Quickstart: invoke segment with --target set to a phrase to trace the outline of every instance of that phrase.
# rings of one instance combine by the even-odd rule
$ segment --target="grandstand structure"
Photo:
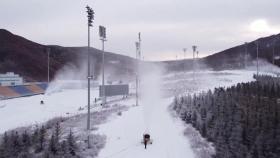
[[[46,83],[30,83],[22,85],[8,86],[0,86],[0,98],[3,99],[8,99],[22,97],[36,95],[40,94],[44,94],[47,88],[48,84]]]
[[[22,85],[23,83],[23,78],[13,72],[8,72],[5,74],[0,74],[0,86],[11,86]]]

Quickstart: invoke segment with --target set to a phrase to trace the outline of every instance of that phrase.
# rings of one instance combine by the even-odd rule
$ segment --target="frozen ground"
[[[168,110],[168,107],[172,100],[172,96],[181,94],[185,91],[189,93],[193,93],[198,91],[210,89],[221,86],[229,86],[241,82],[247,82],[252,80],[253,71],[222,71],[218,72],[208,71],[202,71],[196,73],[195,81],[193,81],[192,73],[176,73],[163,76],[163,82],[161,86],[161,90],[168,93],[164,94],[157,103],[154,109],[150,119],[149,131],[153,140],[153,144],[148,146],[146,151],[141,143],[142,135],[146,131],[143,111],[145,110],[143,106],[132,106],[135,102],[133,99],[114,101],[131,108],[119,117],[111,117],[107,123],[100,125],[98,130],[93,132],[106,135],[107,138],[105,147],[101,151],[99,158],[120,157],[124,158],[127,157],[144,157],[149,158],[162,157],[177,157],[175,158],[186,157],[190,158],[195,157],[188,138],[184,136],[185,127],[181,121],[171,116]],[[0,133],[21,126],[25,126],[46,121],[52,118],[59,116],[75,115],[86,112],[86,109],[79,111],[80,107],[84,108],[86,104],[87,94],[86,89],[69,89],[47,95],[41,95],[22,98],[17,98],[0,102]],[[92,101],[97,96],[98,90],[94,89],[92,92]],[[41,106],[40,101],[44,100],[45,104]],[[94,111],[101,107],[95,107]]]
[[[111,121],[110,123],[104,124],[99,127],[99,132],[107,136],[107,142],[105,146],[105,149],[101,150],[99,157],[102,158],[139,158],[167,158],[172,157],[181,158],[186,157],[190,158],[194,157],[193,153],[191,150],[190,145],[187,139],[183,136],[184,126],[182,122],[174,118],[169,115],[168,107],[173,99],[162,99],[160,103],[155,108],[158,110],[155,110],[151,118],[151,120],[149,132],[154,142],[150,145],[149,144],[146,151],[142,143],[141,145],[142,137],[146,127],[142,112],[143,110],[143,106],[139,106],[131,108],[130,110],[124,113],[122,117]]]
[[[148,146],[145,151],[143,144],[141,144],[142,136],[146,131],[145,119],[144,118],[143,111],[145,111],[145,106],[132,107],[129,111],[125,112],[121,118],[113,119],[109,122],[100,126],[98,132],[107,135],[107,142],[104,149],[102,149],[99,158],[144,158],[167,158],[171,157],[182,158],[186,157],[191,158],[199,157],[196,151],[192,151],[197,149],[197,145],[192,144],[191,139],[184,136],[186,126],[180,120],[175,118],[170,115],[170,111],[167,110],[172,101],[172,96],[180,94],[186,90],[191,93],[214,88],[220,86],[229,86],[243,81],[244,82],[252,81],[253,71],[224,71],[216,72],[207,71],[203,72],[198,72],[196,75],[195,83],[192,78],[192,73],[180,73],[165,75],[164,80],[162,84],[161,89],[169,93],[162,95],[160,100],[155,106],[150,119],[149,132],[153,140],[153,144]],[[150,93],[153,93],[152,87],[150,87]],[[187,134],[190,136],[193,134]]]
[[[86,113],[87,111],[86,104],[87,106],[87,89],[68,89],[66,90],[62,90],[58,92],[44,95],[39,95],[27,97],[18,98],[0,101],[0,134],[8,130],[23,126],[28,126],[32,124],[41,123],[55,117],[60,117],[71,116],[82,113]],[[93,105],[94,98],[98,96],[98,89],[94,88],[91,92],[92,96],[92,103],[93,111],[102,108],[98,105]],[[44,100],[44,104],[40,104],[40,100]],[[118,98],[114,98],[115,100]]]

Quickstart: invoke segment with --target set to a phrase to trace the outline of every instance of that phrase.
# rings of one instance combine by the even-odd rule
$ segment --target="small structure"
[[[23,85],[23,78],[18,75],[19,74],[14,74],[14,72],[8,72],[5,74],[0,74],[0,86],[10,86]]]

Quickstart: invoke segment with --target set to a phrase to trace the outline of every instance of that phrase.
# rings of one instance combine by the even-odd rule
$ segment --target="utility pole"
[[[47,67],[47,72],[48,70],[47,75],[47,80],[49,85],[50,79],[49,75],[50,77],[50,57],[49,59],[50,55],[50,48],[47,48],[47,57],[48,55],[47,59],[48,57],[47,61],[48,59],[47,64],[48,64]]]
[[[184,56],[184,60],[186,60],[186,56],[187,48],[183,48]],[[184,71],[186,74],[186,61],[184,61]]]
[[[141,60],[141,34],[139,31],[138,38],[138,42],[136,42],[136,106],[140,105],[139,104],[139,60]]]
[[[138,78],[139,72],[138,68],[139,64],[138,66],[138,60],[139,46],[140,46],[139,42],[134,43],[136,44],[136,62],[135,66],[136,70],[136,106],[140,105],[139,104],[138,99]]]
[[[192,47],[193,51],[193,82],[195,79],[195,55],[197,47],[198,46],[193,45]]]
[[[244,68],[248,67],[247,66],[247,57],[248,59],[247,47],[248,43],[246,41],[244,44],[245,48],[244,59]]]
[[[90,71],[90,27],[94,26],[92,25],[94,18],[94,12],[91,7],[87,6],[86,7],[87,11],[88,23],[88,51],[87,55],[88,61],[88,77],[87,75],[88,83],[88,105],[87,122],[88,138],[88,148],[90,148],[90,134],[89,136],[90,128],[90,81],[92,77]]]
[[[141,32],[138,33],[139,47],[139,59],[141,59]]]
[[[99,26],[99,33],[100,39],[102,42],[102,105],[104,106],[106,102],[105,89],[105,79],[104,75],[105,65],[104,61],[105,63],[105,57],[104,44],[106,40],[107,42],[106,37],[106,28],[103,26]]]
[[[196,57],[196,66],[197,72],[199,70],[199,66],[198,62],[199,58],[198,60],[199,54],[198,56],[199,52],[200,51],[196,51],[197,56]]]

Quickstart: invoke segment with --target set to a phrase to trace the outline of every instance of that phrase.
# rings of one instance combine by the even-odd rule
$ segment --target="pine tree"
[[[22,149],[24,152],[28,152],[29,149],[31,145],[31,139],[29,134],[25,131],[22,135],[21,138],[22,136],[21,140],[22,144]]]
[[[11,139],[11,143],[12,143],[10,147],[12,150],[12,155],[15,157],[17,157],[21,151],[21,146],[19,136],[17,130],[16,132],[12,131]]]
[[[67,143],[64,139],[61,144],[60,156],[61,155],[66,156],[68,152],[67,147],[68,149]]]
[[[37,126],[32,135],[32,136],[31,140],[33,145],[36,145],[39,141],[39,129]]]
[[[72,130],[70,130],[70,132],[67,138],[68,152],[73,156],[77,155],[76,154],[76,152],[77,148],[76,143]]]
[[[57,142],[55,137],[54,134],[50,137],[52,138],[49,140],[49,145],[48,150],[54,155],[56,155],[58,151],[58,144],[57,143],[59,142]]]
[[[42,126],[39,131],[38,136],[38,143],[36,147],[35,151],[38,152],[38,153],[43,151],[44,149],[44,147],[46,139],[46,130],[44,126]]]
[[[10,147],[11,145],[11,141],[10,136],[6,133],[8,132],[5,132],[3,138],[3,139],[0,146],[0,158],[6,158],[10,157],[11,153],[10,151],[11,151]]]

